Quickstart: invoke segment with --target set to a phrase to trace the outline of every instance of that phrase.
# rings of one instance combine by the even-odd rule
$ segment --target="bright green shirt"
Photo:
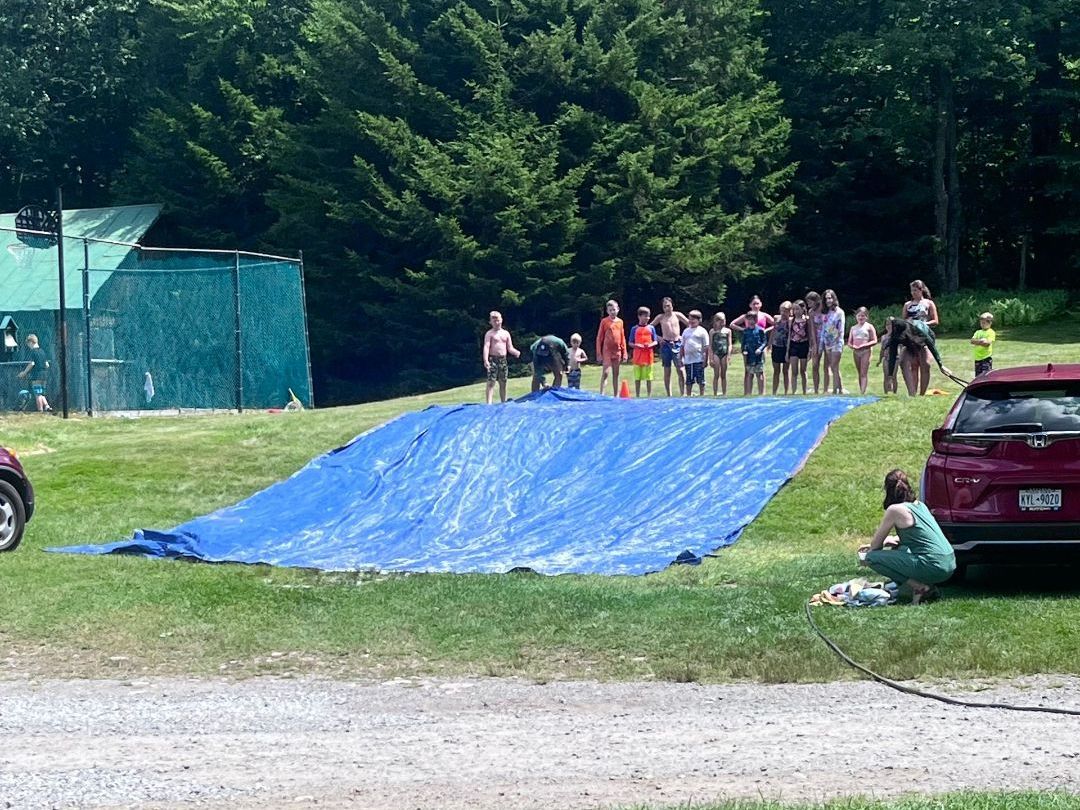
[[[985,339],[989,341],[991,345],[986,346],[982,345],[973,345],[973,359],[976,361],[984,360],[992,356],[993,344],[996,338],[993,328],[976,330],[971,339]]]

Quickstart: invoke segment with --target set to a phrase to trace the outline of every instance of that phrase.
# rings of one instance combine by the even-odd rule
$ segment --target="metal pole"
[[[58,186],[56,192],[57,222],[58,268],[59,290],[59,328],[58,332],[59,342],[60,391],[63,418],[68,418],[67,363],[67,339],[64,252],[62,188]]]
[[[196,248],[177,248],[146,246],[136,242],[129,242],[92,237],[83,237],[94,243],[126,247],[151,252],[188,253],[232,255],[238,253],[243,256],[280,261],[292,262],[296,261],[295,257],[236,250]],[[52,232],[17,228],[10,226],[0,226],[0,232],[21,233],[34,236],[54,237],[56,234]],[[160,272],[175,272],[169,269]]]
[[[86,380],[86,411],[88,416],[93,416],[92,377],[91,346],[91,331],[89,268],[89,242],[84,237],[83,241],[84,253],[84,266],[82,276],[84,325],[84,353]]]
[[[235,404],[238,412],[243,412],[243,385],[242,352],[241,298],[240,285],[240,254],[237,250],[234,254],[234,268],[233,272],[234,290],[234,317],[236,373],[235,378]]]
[[[301,249],[299,253],[299,277],[305,340],[305,358],[307,371],[308,391],[308,401],[306,407],[314,408],[314,395],[312,371],[311,366],[310,337],[307,311],[303,253]]]

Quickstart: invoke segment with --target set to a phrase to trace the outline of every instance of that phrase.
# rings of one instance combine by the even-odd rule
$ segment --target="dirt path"
[[[146,681],[0,680],[0,807],[185,807],[542,808],[588,808],[641,803],[656,806],[738,797],[816,800],[855,793],[883,796],[916,790],[929,793],[960,789],[1062,789],[1080,793],[1080,718],[988,710],[967,710],[909,697],[870,683],[771,686],[741,685],[555,683],[543,685],[511,680],[400,680],[378,683],[261,679],[233,682],[154,678]],[[995,686],[977,697],[1080,707],[1080,679],[1044,676]]]

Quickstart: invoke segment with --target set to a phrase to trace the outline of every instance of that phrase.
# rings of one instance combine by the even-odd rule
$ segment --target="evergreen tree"
[[[264,198],[275,177],[284,123],[289,116],[300,118],[305,112],[294,81],[294,36],[307,11],[307,0],[151,0],[141,17],[140,61],[147,85],[148,105],[133,127],[133,144],[115,197],[122,202],[164,202],[163,227],[158,229],[158,238],[185,245],[224,248],[256,248],[265,245],[264,236],[275,218]],[[280,249],[296,249],[288,241]]]
[[[5,0],[0,6],[0,187],[0,210],[14,210],[27,201],[52,200],[56,185],[65,186],[65,204],[73,207],[105,204],[129,134],[133,112],[140,103],[136,41],[136,18],[143,8],[144,0],[103,0],[90,4],[68,0]]]
[[[1062,266],[1069,242],[1058,235],[1069,232],[1068,177],[1071,170],[1069,122],[1075,120],[1077,84],[1069,81],[1069,53],[1075,53],[1076,0],[968,3],[957,0],[931,4],[893,0],[857,3],[846,0],[797,0],[783,3],[769,1],[769,75],[778,82],[794,126],[792,157],[800,162],[795,187],[799,211],[791,224],[790,237],[776,254],[778,271],[792,277],[808,269],[808,281],[862,290],[866,300],[887,300],[903,293],[904,280],[919,276],[951,290],[961,283],[1016,284],[1020,256],[1035,255],[1034,241],[1041,244],[1039,283],[1051,283],[1047,265]]]
[[[287,164],[270,199],[280,218],[273,233],[302,233],[312,238],[318,267],[311,279],[316,326],[349,368],[387,373],[371,361],[385,352],[386,331],[401,323],[393,340],[432,384],[476,374],[478,333],[489,309],[499,307],[522,334],[589,326],[609,295],[656,296],[659,290],[692,292],[703,300],[720,301],[725,279],[755,270],[756,254],[780,233],[791,206],[785,187],[793,168],[784,161],[787,131],[774,90],[759,75],[762,53],[752,1],[713,7],[646,0],[611,2],[375,4],[361,0],[327,0],[315,6],[305,28],[301,64],[306,93],[322,106],[313,119],[290,130]],[[349,81],[341,79],[342,64],[350,65]]]

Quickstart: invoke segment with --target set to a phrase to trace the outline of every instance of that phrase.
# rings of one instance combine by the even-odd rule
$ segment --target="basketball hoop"
[[[7,245],[7,250],[12,257],[17,268],[23,270],[27,268],[32,257],[30,252],[32,249],[29,245],[19,242],[15,243],[11,243]]]
[[[60,224],[58,211],[35,205],[25,205],[15,216],[16,237],[28,246],[34,248],[48,248],[57,244]]]

